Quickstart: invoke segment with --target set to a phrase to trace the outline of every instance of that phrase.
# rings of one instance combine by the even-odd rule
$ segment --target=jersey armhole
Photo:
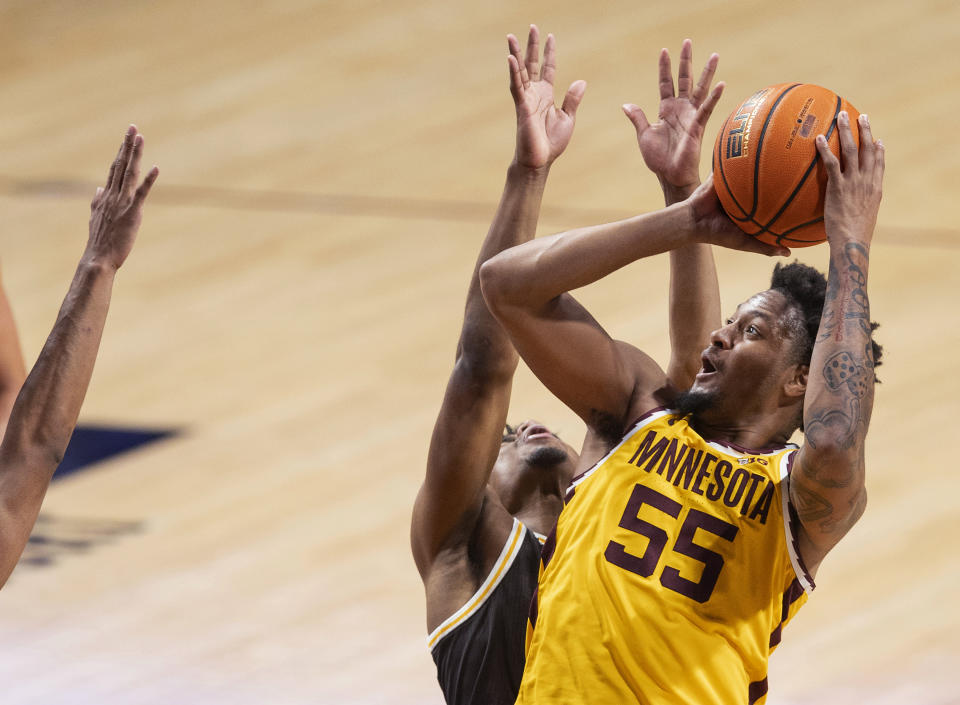
[[[502,580],[510,568],[521,548],[526,528],[519,520],[514,517],[511,531],[498,557],[483,583],[469,600],[459,609],[439,625],[427,638],[427,646],[431,653],[443,637],[450,633],[458,626],[464,622],[482,606]]]
[[[795,574],[805,592],[810,593],[815,589],[815,582],[806,567],[800,554],[797,533],[799,529],[799,520],[795,509],[790,499],[790,483],[792,464],[798,450],[793,450],[782,456],[780,461],[782,514],[784,526],[784,535],[789,558]]]

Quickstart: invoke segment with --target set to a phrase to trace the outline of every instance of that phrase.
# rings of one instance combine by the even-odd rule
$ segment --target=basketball
[[[727,215],[745,232],[764,242],[792,247],[806,247],[826,241],[823,217],[824,199],[827,173],[819,158],[815,143],[817,135],[824,134],[833,153],[839,156],[838,114],[842,109],[848,111],[854,139],[859,146],[858,111],[845,100],[828,89],[811,84],[785,83],[764,88],[744,100],[727,118],[716,140],[713,157],[714,182],[719,199]]]

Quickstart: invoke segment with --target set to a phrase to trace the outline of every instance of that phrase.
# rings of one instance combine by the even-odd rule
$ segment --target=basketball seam
[[[745,215],[744,217],[734,216],[728,213],[729,217],[733,220],[745,223],[750,222],[762,228],[762,225],[754,220],[759,200],[759,187],[758,183],[759,173],[759,162],[761,157],[763,140],[768,126],[774,112],[787,93],[802,84],[796,83],[786,88],[777,98],[769,110],[759,137],[756,152],[753,188],[753,199],[752,210],[748,213],[746,209],[740,205],[729,186],[723,170],[723,160],[720,158],[721,173],[726,189],[736,205]],[[730,118],[728,117],[724,125],[724,132]]]
[[[755,163],[753,189],[753,203],[750,215],[751,219],[755,216],[758,205],[759,197],[759,173],[760,161],[762,157],[762,149],[764,138],[770,122],[776,110],[783,99],[788,93],[798,86],[803,85],[798,83],[791,86],[784,90],[771,107],[767,115],[758,140]]]
[[[721,129],[720,135],[721,139],[718,142],[716,150],[716,160],[719,167],[720,175],[727,193],[730,197],[736,207],[740,209],[743,214],[747,214],[746,209],[741,206],[729,185],[724,171],[722,155],[723,142],[722,138],[730,121],[730,117],[735,113],[732,113],[725,121]],[[737,220],[744,220],[744,219],[727,214],[730,217]]]
[[[813,159],[799,182],[793,191],[784,202],[778,212],[764,225],[756,223],[761,229],[756,235],[764,233],[769,233],[777,237],[777,244],[781,244],[781,239],[787,234],[807,225],[821,221],[822,217],[804,224],[796,226],[778,235],[769,228],[785,211],[797,194],[801,189],[812,172],[820,158],[819,152],[816,152]],[[835,112],[829,128],[825,134],[826,140],[830,138],[836,124],[837,117],[842,106],[842,99],[838,96],[836,96]]]

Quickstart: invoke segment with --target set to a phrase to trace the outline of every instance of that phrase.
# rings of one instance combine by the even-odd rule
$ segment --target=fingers
[[[142,153],[144,140],[142,135],[138,134],[134,136],[133,145],[122,179],[118,187],[119,193],[128,196],[131,194],[139,178],[139,166]]]
[[[132,143],[133,137],[136,133],[136,126],[130,125],[127,129],[124,137],[115,159],[112,163],[109,171],[105,189],[110,190],[114,185],[119,177],[117,173],[122,174],[125,167],[126,161],[125,155],[129,147]]]
[[[769,256],[790,256],[790,250],[782,245],[777,245],[769,244],[747,234],[741,232],[737,234],[731,234],[730,241],[723,244],[733,249]]]
[[[843,162],[847,169],[858,164],[858,159],[857,146],[852,134],[849,118],[849,113],[846,111],[841,111],[838,116],[837,122],[837,126]]]
[[[691,96],[691,101],[695,107],[699,107],[704,99],[707,95],[718,65],[719,57],[718,53],[713,53],[709,58],[707,63],[704,68],[699,80]]]
[[[868,116],[862,113],[858,118],[859,132],[859,166],[861,171],[872,174],[874,167],[876,156],[876,151]]]
[[[510,54],[514,59],[518,67],[520,80],[520,90],[525,89],[528,85],[530,81],[521,51],[520,43],[514,35],[508,33],[508,47]]]
[[[682,44],[679,64],[677,88],[677,98],[690,98],[692,87],[692,76],[691,72],[692,62],[692,43],[690,39],[685,39]]]
[[[544,50],[543,65],[541,72],[541,79],[553,86],[556,70],[556,41],[553,34],[548,34]]]
[[[877,184],[882,184],[883,177],[885,169],[885,147],[881,140],[877,140],[876,144],[876,157],[874,167],[874,179]]]
[[[665,48],[661,50],[659,61],[659,91],[660,99],[662,100],[674,97],[674,85],[672,75],[671,64],[668,50]]]
[[[710,93],[706,100],[698,107],[696,115],[696,121],[700,128],[704,129],[725,88],[725,82],[719,82]]]
[[[540,76],[539,55],[540,57],[539,36],[539,30],[535,24],[531,23],[528,38],[525,63],[530,82],[539,80]]]
[[[578,107],[586,90],[586,82],[582,80],[576,80],[570,87],[565,95],[561,110],[572,118],[574,118]]]
[[[634,126],[636,130],[638,137],[641,135],[650,127],[649,122],[641,108],[633,104],[624,104],[622,108],[627,117]]]
[[[834,179],[839,178],[841,173],[839,160],[832,152],[824,135],[818,135],[815,141],[815,145],[826,169],[829,179]]]
[[[515,102],[519,103],[522,97],[524,87],[521,66],[514,55],[508,55],[508,68],[510,75],[510,90]]]
[[[144,180],[136,190],[134,194],[133,203],[134,207],[141,207],[157,178],[159,173],[158,167],[155,164],[148,173]]]

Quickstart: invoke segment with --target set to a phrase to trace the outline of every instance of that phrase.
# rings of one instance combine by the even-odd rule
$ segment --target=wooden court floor
[[[868,447],[868,513],[819,571],[817,592],[790,627],[771,663],[771,705],[960,703],[959,473],[953,453],[960,387],[957,383],[960,153],[953,124],[960,109],[960,65],[955,52],[960,5],[949,0],[785,4],[743,0],[481,3],[431,0],[239,1],[3,0],[0,11],[0,263],[30,364],[45,340],[84,243],[89,201],[130,121],[146,134],[146,158],[162,167],[136,248],[120,277],[82,422],[181,429],[181,434],[54,483],[41,516],[67,533],[111,526],[133,527],[62,551],[45,567],[21,565],[0,596],[0,702],[21,705],[207,703],[441,703],[425,641],[423,597],[408,547],[409,510],[422,476],[428,438],[453,358],[467,280],[513,153],[513,114],[506,81],[505,36],[535,22],[559,38],[559,83],[589,81],[572,145],[552,170],[540,223],[543,234],[658,207],[657,181],[646,172],[620,105],[628,100],[656,112],[656,53],[691,36],[698,65],[716,50],[728,89],[717,112],[724,115],[744,96],[765,85],[793,80],[829,85],[869,115],[888,152],[885,200],[873,249],[870,298],[886,353]],[[652,258],[583,291],[581,297],[609,330],[662,358],[666,351],[666,260]],[[717,252],[725,311],[764,286],[772,263],[740,253]],[[573,441],[583,430],[523,369],[516,384],[512,416],[539,418]],[[823,268],[826,250],[816,247],[797,256]]]

